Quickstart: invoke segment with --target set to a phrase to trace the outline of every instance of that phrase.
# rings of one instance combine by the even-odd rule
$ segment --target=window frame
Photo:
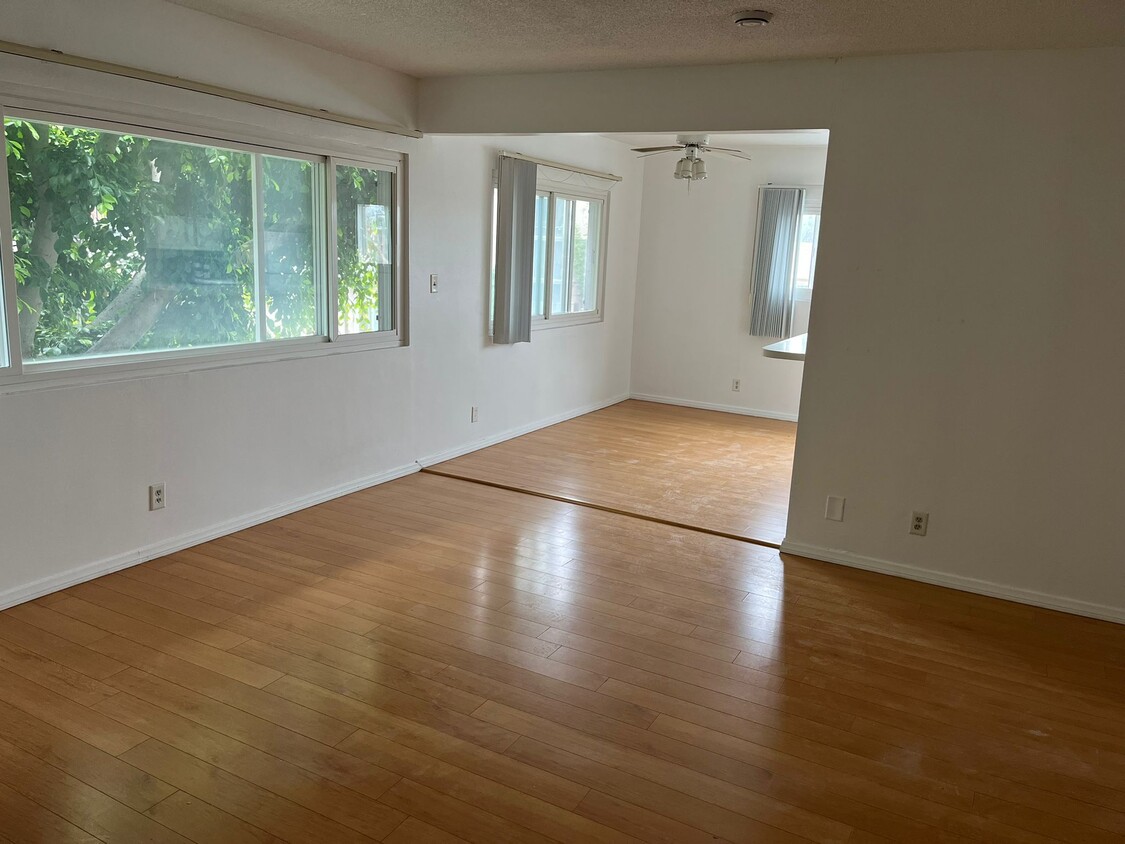
[[[325,178],[326,182],[327,218],[326,238],[336,239],[338,220],[336,177],[336,166],[388,171],[394,173],[392,226],[393,272],[393,304],[394,326],[391,330],[348,334],[339,334],[338,297],[339,293],[338,256],[336,247],[328,248],[327,282],[326,293],[330,304],[324,310],[328,322],[326,335],[333,344],[367,349],[396,347],[405,344],[405,331],[407,287],[404,274],[405,258],[403,186],[405,182],[405,166],[391,154],[382,156],[374,154],[362,157],[326,155]]]
[[[610,204],[610,191],[572,185],[539,176],[536,186],[536,196],[546,195],[548,199],[547,242],[544,258],[545,274],[543,296],[543,312],[540,316],[532,313],[531,330],[544,330],[604,321],[604,309],[608,247]],[[602,202],[602,211],[598,229],[599,249],[597,265],[597,304],[595,310],[551,315],[551,296],[554,250],[555,198]]]
[[[409,165],[407,153],[384,148],[355,149],[352,144],[294,143],[290,135],[275,134],[276,144],[264,129],[252,133],[254,140],[228,127],[210,129],[206,117],[198,119],[199,132],[184,129],[191,115],[176,115],[168,120],[123,112],[107,118],[105,110],[0,94],[0,123],[10,117],[127,134],[140,134],[153,139],[223,148],[238,152],[302,160],[322,164],[322,187],[314,197],[314,216],[321,221],[322,230],[316,231],[318,334],[311,336],[148,352],[131,352],[55,361],[24,362],[20,348],[17,297],[6,149],[0,181],[0,262],[3,286],[0,338],[7,345],[7,364],[0,353],[0,395],[41,388],[91,384],[297,358],[408,346],[408,226],[406,197]],[[335,234],[335,162],[363,168],[389,170],[396,174],[393,193],[395,322],[393,330],[337,336],[333,324],[336,319]]]

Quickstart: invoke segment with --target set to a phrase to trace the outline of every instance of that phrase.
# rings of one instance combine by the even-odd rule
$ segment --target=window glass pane
[[[600,257],[601,216],[604,203],[598,200],[574,199],[556,196],[551,285],[551,315],[592,312],[597,310]]]
[[[532,283],[532,315],[538,317],[544,316],[545,300],[546,268],[548,245],[549,208],[550,199],[548,194],[537,194],[535,208],[534,239]]]
[[[340,335],[394,330],[394,173],[386,170],[341,165],[336,167],[338,275],[338,328]]]
[[[262,252],[264,304],[262,311],[265,339],[300,337],[317,334],[317,287],[324,274],[318,272],[319,262],[316,245],[314,193],[317,189],[317,167],[308,161],[262,156],[263,248]]]
[[[572,264],[572,255],[574,220],[574,201],[556,196],[555,207],[552,279],[551,288],[551,314],[560,314],[568,312],[567,304],[569,297],[570,272]]]
[[[30,363],[63,358],[196,348],[312,333],[315,329],[311,266],[313,218],[311,198],[312,165],[225,149],[93,129],[6,118],[5,127],[13,220],[20,342],[25,361]],[[255,236],[255,216],[264,212],[268,219],[261,251]],[[256,190],[256,168],[266,174],[260,195]],[[267,281],[271,261],[275,278]]]
[[[572,253],[572,280],[568,304],[568,312],[574,313],[589,312],[597,309],[597,297],[602,203],[596,201],[574,200],[574,227]]]
[[[812,287],[815,268],[815,262],[820,220],[820,214],[805,213],[801,215],[799,226],[795,272],[795,287],[807,289]]]

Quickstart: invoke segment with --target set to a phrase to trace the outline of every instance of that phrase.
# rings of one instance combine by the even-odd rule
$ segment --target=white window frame
[[[337,253],[335,248],[328,249],[328,282],[326,290],[330,305],[323,310],[328,321],[327,336],[334,344],[368,349],[397,347],[406,344],[405,324],[407,315],[405,304],[407,297],[404,271],[405,263],[404,215],[405,177],[404,156],[388,152],[384,155],[373,154],[359,158],[352,156],[327,156],[325,174],[326,181],[327,221],[326,236],[335,238],[337,230],[336,166],[340,166],[393,172],[394,176],[392,238],[394,280],[393,292],[394,328],[384,331],[340,334],[338,314],[338,276]]]
[[[531,330],[541,330],[600,322],[604,321],[604,310],[610,205],[609,191],[570,185],[539,176],[536,187],[536,195],[546,195],[548,199],[547,241],[544,262],[545,268],[543,315],[532,315]],[[551,314],[551,277],[553,272],[555,197],[574,200],[593,200],[602,202],[602,210],[598,234],[599,239],[597,305],[594,310],[575,313]]]
[[[350,145],[334,146],[329,142],[294,143],[291,136],[276,134],[276,144],[261,130],[248,135],[228,128],[208,129],[202,117],[198,133],[186,129],[193,126],[182,115],[166,120],[129,113],[106,116],[106,111],[65,102],[0,94],[0,123],[9,116],[192,144],[207,144],[231,150],[300,159],[323,164],[324,187],[314,198],[314,209],[325,228],[318,244],[317,302],[322,323],[315,336],[150,352],[135,352],[55,361],[23,362],[19,338],[17,298],[6,156],[0,179],[0,264],[3,277],[3,310],[0,337],[7,345],[7,365],[0,354],[0,395],[28,390],[100,383],[296,358],[408,346],[408,227],[407,214],[408,154],[386,149],[356,150]],[[336,336],[335,221],[335,162],[366,168],[394,171],[394,274],[395,324],[393,330]]]

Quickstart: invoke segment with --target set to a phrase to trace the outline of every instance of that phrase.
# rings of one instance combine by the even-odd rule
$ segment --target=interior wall
[[[702,407],[791,420],[798,418],[803,363],[763,357],[760,349],[772,339],[749,336],[750,292],[759,185],[823,185],[827,148],[822,146],[760,146],[748,148],[750,162],[715,154],[707,155],[708,180],[689,184],[672,178],[675,155],[655,156],[646,159],[632,364],[632,392],[635,397],[678,402]],[[808,303],[801,302],[793,333],[803,333],[808,324]],[[740,391],[731,389],[734,379],[740,380]]]
[[[1125,621],[1125,580],[1117,531],[1125,457],[1120,434],[1125,427],[1125,345],[1120,342],[1120,314],[1125,311],[1125,254],[1120,247],[1125,185],[1121,154],[1125,115],[1114,80],[1125,76],[1125,48],[962,53],[715,67],[438,79],[420,83],[420,119],[423,130],[555,131],[637,131],[816,128],[831,129],[818,267],[818,291],[812,309],[786,548],[807,555]],[[825,497],[847,496],[844,522],[824,520]],[[928,537],[907,535],[912,510],[930,512]]]
[[[0,0],[0,18],[3,22],[3,40],[134,67],[320,109],[410,127],[416,124],[417,81],[412,77],[159,0],[34,0]]]
[[[627,396],[642,174],[640,166],[621,145],[599,137],[567,139],[478,137],[406,139],[24,59],[0,56],[0,91],[39,85],[90,105],[129,104],[130,111],[170,116],[220,132],[227,127],[284,144],[328,137],[355,150],[378,145],[408,153],[410,345],[400,348],[275,360],[116,382],[0,393],[0,607],[414,470],[424,463],[612,403]],[[626,178],[611,193],[605,322],[536,332],[531,344],[492,348],[485,330],[492,168],[501,147],[618,173]],[[301,89],[330,99],[340,80],[305,67]],[[238,31],[230,29],[226,84],[235,83],[240,62]],[[167,509],[147,512],[148,484],[167,483]],[[141,38],[127,2],[117,23]],[[123,37],[119,62],[139,64],[145,55],[128,53]],[[439,274],[439,292],[429,293],[429,273]],[[480,407],[480,422],[469,423],[472,405]],[[392,84],[386,100],[393,103],[401,90]],[[379,94],[377,73],[367,80]]]

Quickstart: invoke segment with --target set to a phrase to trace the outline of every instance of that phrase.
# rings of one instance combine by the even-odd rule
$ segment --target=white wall
[[[409,153],[410,346],[402,348],[271,361],[112,383],[0,394],[0,606],[407,472],[445,452],[462,450],[621,399],[627,394],[642,170],[622,145],[600,138],[427,138],[418,142],[126,80],[99,78],[87,72],[0,56],[0,91],[39,85],[85,104],[113,105],[194,124],[297,143],[326,139],[352,147],[385,146]],[[605,322],[536,333],[531,344],[492,348],[485,337],[486,275],[492,168],[501,147],[615,172],[627,178],[612,191]],[[320,76],[314,68],[334,63],[332,56],[305,63],[300,89],[329,101],[342,89],[334,71]],[[229,61],[211,73],[236,88],[243,31],[224,29]],[[129,52],[127,44],[142,37],[126,3],[118,23],[134,36],[120,38],[118,62],[140,64],[146,54]],[[374,103],[395,102],[401,91],[396,82],[383,91],[381,72],[372,72],[365,95]],[[147,512],[147,486],[156,481],[167,482],[167,510]],[[429,294],[429,273],[439,273],[439,293]],[[471,405],[480,406],[480,422],[469,424]]]
[[[1125,49],[947,54],[735,66],[428,80],[419,87],[422,130],[503,131],[636,131],[823,128],[831,129],[818,273],[804,381],[787,547],[821,557],[1125,621],[1125,578],[1118,530],[1125,473],[1125,351],[1120,325],[1125,306],[1123,233],[1125,113],[1115,81],[1125,77]],[[827,494],[847,496],[844,522],[823,520]],[[912,509],[931,512],[928,537],[906,535]]]
[[[795,420],[799,405],[803,363],[763,357],[761,347],[774,340],[749,336],[749,296],[760,184],[823,185],[827,151],[825,147],[760,146],[748,149],[752,161],[742,161],[716,154],[707,156],[708,180],[690,184],[672,178],[675,156],[657,156],[646,159],[632,365],[632,391],[635,396],[660,398],[731,411]],[[794,333],[802,333],[807,324],[808,306],[802,302]],[[732,379],[741,380],[741,391],[732,392]]]
[[[0,0],[0,18],[3,22],[3,40],[134,67],[320,109],[410,127],[415,125],[417,82],[412,77],[159,0],[34,0]]]

